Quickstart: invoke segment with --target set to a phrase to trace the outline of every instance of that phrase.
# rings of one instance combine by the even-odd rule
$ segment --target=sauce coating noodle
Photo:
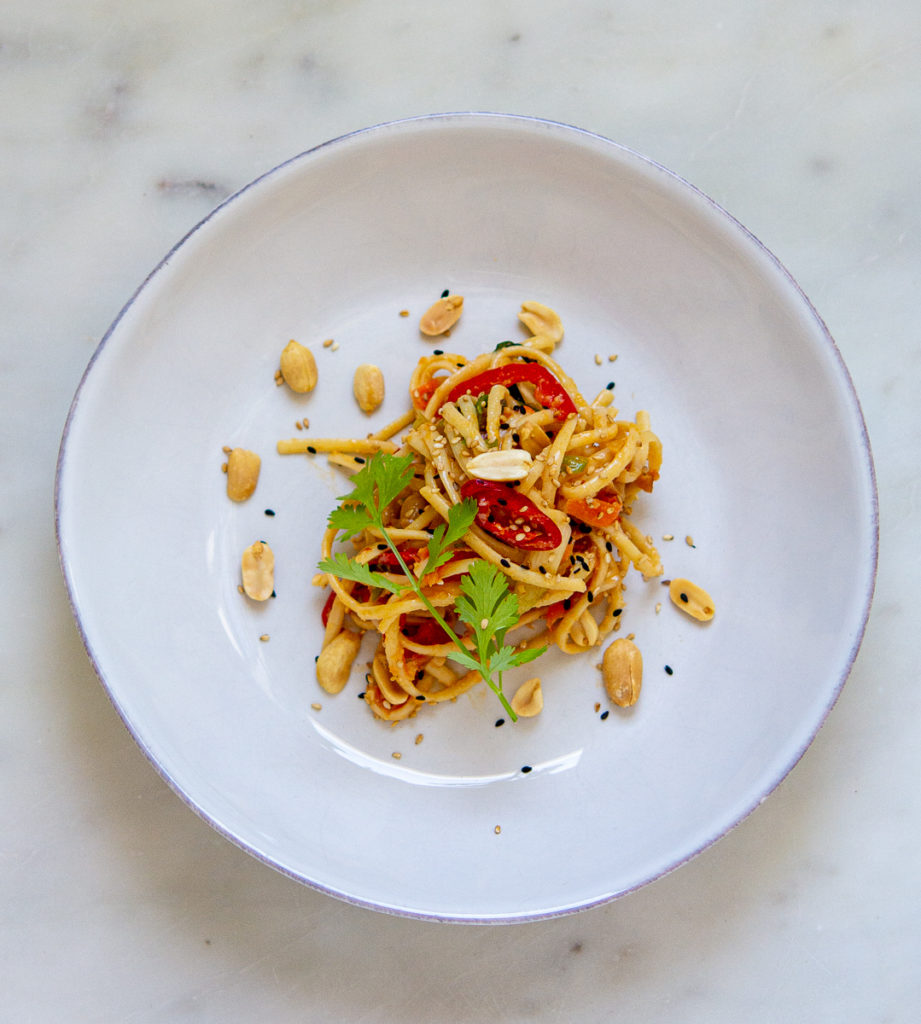
[[[480,513],[445,565],[419,580],[425,594],[460,636],[463,629],[451,614],[461,579],[475,559],[484,559],[503,573],[520,606],[514,639],[522,648],[552,644],[567,654],[582,654],[598,646],[617,627],[624,604],[624,580],[632,565],[646,580],[663,574],[656,546],[629,519],[636,497],[651,490],[661,471],[662,447],[644,411],[631,420],[620,419],[608,388],[588,402],[552,354],[557,340],[540,332],[519,344],[506,343],[473,359],[447,352],[421,357],[409,381],[411,411],[365,441],[325,439],[304,441],[339,466],[361,468],[360,452],[387,450],[413,457],[411,482],[385,512],[384,526],[410,568],[421,574],[430,535],[466,493],[479,497]],[[455,647],[412,590],[396,595],[321,572],[314,581],[331,589],[325,612],[324,649],[344,630],[376,632],[377,646],[366,677],[364,699],[378,718],[394,722],[412,716],[423,706],[452,700],[481,681],[478,672],[461,670],[448,659]],[[378,530],[369,528],[351,539],[356,560],[397,580],[403,577]],[[509,453],[497,463],[520,463],[516,479],[482,481],[469,468],[472,459],[490,452]],[[338,532],[330,527],[322,538],[323,559],[335,550]]]

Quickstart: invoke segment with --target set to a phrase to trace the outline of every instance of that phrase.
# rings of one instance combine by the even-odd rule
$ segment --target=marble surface
[[[911,0],[816,0],[764,3],[511,0],[447,5],[419,0],[162,1],[156,4],[6,0],[0,10],[0,295],[2,647],[0,702],[1,921],[0,1018],[11,1021],[108,1021],[601,1022],[910,1022],[921,1004],[921,699],[916,670],[918,543],[921,345],[917,331],[921,213],[917,189],[921,152],[921,10]],[[96,344],[125,301],[167,249],[226,195],[285,158],[352,129],[403,116],[464,108],[540,115],[597,131],[671,166],[731,211],[784,261],[823,315],[852,373],[874,447],[881,503],[881,558],[876,598],[861,653],[835,710],[800,763],[767,803],[715,846],[673,874],[604,908],[546,922],[495,928],[441,925],[386,916],[344,904],[281,877],[217,835],[170,792],[130,739],[89,666],[71,616],[55,550],[52,504],[55,459],[70,399]],[[777,496],[795,529],[797,495]]]

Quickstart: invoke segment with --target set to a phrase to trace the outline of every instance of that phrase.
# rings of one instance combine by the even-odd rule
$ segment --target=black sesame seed
[[[665,669],[666,674],[671,675],[669,676],[673,675],[673,670],[670,665],[665,665],[664,669]]]
[[[450,294],[450,289],[445,288],[441,294],[440,298],[445,298],[449,296]]]
[[[590,534],[592,530],[590,526],[580,523],[579,525],[579,529],[582,534]]]
[[[688,603],[688,595],[682,592],[679,596],[680,596],[680,600],[684,603]]]
[[[317,662],[319,657],[319,655],[316,655],[315,658],[315,662]]]
[[[594,600],[594,596],[593,592],[589,590],[588,592],[587,590],[587,598],[589,603],[592,603]]]
[[[615,386],[615,382],[611,381],[606,386],[606,390],[613,390]]]
[[[310,454],[316,454],[317,452],[315,447],[313,446],[309,446],[308,445],[307,450]]]
[[[366,460],[364,457],[360,456],[356,456],[354,457],[356,462],[361,464],[365,464]]]
[[[606,549],[609,553],[613,551],[613,545],[611,541],[606,541]]]
[[[433,355],[443,355],[444,351],[440,349],[437,349],[433,350]]]
[[[606,710],[601,713],[600,718],[603,721],[607,719],[609,715],[609,710]]]
[[[563,602],[564,609],[567,611],[570,610],[571,604],[571,598],[566,598]]]
[[[544,566],[540,566],[539,565],[538,570],[541,574],[546,574],[547,570]]]
[[[622,613],[622,609],[618,608],[618,609],[613,610],[612,615],[615,617],[620,616]]]
[[[532,767],[528,765],[523,765],[520,771],[524,774],[530,773],[532,771]]]
[[[500,564],[505,568],[510,568],[510,563],[507,559],[503,558],[500,559]]]
[[[363,700],[364,699],[366,695],[365,691],[362,691],[357,695],[359,699]]]
[[[274,517],[276,513],[275,512],[274,510],[267,508],[264,512],[265,515],[270,517]]]
[[[502,506],[507,506],[508,502],[507,503],[507,499],[501,498],[498,499],[498,504]]]
[[[277,596],[277,594],[275,590],[273,590],[270,596],[272,598],[276,598]]]
[[[494,722],[496,728],[500,727],[504,725],[505,720],[504,718],[500,718],[498,719],[497,719],[495,723]]]
[[[418,701],[423,702],[426,700],[426,696],[423,694],[419,694],[414,698]]]

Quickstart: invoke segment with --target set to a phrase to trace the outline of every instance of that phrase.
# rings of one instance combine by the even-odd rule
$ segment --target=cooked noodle
[[[644,411],[632,421],[619,418],[609,389],[587,403],[566,371],[551,357],[555,342],[540,334],[519,344],[507,344],[471,360],[455,353],[421,357],[410,379],[411,412],[364,441],[327,439],[297,441],[295,450],[327,452],[335,465],[360,468],[365,454],[379,449],[413,456],[412,481],[385,512],[385,528],[417,575],[423,569],[428,538],[462,496],[460,489],[476,475],[468,470],[472,458],[488,452],[527,452],[525,476],[514,483],[487,484],[484,492],[491,501],[505,489],[526,499],[540,514],[472,525],[447,564],[419,581],[428,599],[462,636],[452,612],[460,580],[475,559],[484,559],[502,571],[520,607],[514,640],[524,647],[552,644],[567,654],[585,653],[617,628],[624,603],[624,581],[631,564],[647,579],[663,574],[660,558],[651,540],[628,519],[638,494],[652,489],[661,465],[662,447]],[[314,581],[332,589],[326,606],[324,648],[344,629],[377,632],[377,647],[366,677],[364,698],[378,718],[393,721],[411,717],[421,705],[449,701],[480,682],[480,674],[453,666],[448,657],[454,647],[412,590],[393,595],[321,572]],[[384,555],[383,536],[374,528],[352,537],[355,559],[399,580],[400,569]],[[535,377],[549,370],[550,385],[523,379],[492,383],[485,392],[457,395],[462,385],[505,366]],[[550,549],[522,548],[548,520],[559,530],[560,540]],[[331,556],[338,532],[329,528],[322,539],[322,558]]]

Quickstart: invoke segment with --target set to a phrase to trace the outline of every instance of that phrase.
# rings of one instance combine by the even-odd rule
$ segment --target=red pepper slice
[[[476,523],[483,529],[507,545],[527,550],[552,550],[561,543],[562,534],[558,526],[530,500],[511,487],[502,483],[472,479],[464,483],[460,491],[462,498],[473,498],[477,503]]]
[[[425,382],[411,392],[411,396],[414,407],[420,410],[424,410],[435,391],[445,378],[439,379],[432,379]]]
[[[321,620],[324,628],[327,626],[329,617],[335,600],[337,596],[336,591],[331,591],[325,603],[321,613]],[[363,584],[358,584],[351,590],[351,595],[357,602],[365,602],[370,595],[370,591],[368,587]]]
[[[368,564],[370,569],[381,572],[398,572],[402,571],[395,553],[388,547],[373,556]],[[424,557],[426,553],[425,549],[400,546],[399,552],[405,562],[410,565]]]
[[[331,591],[327,598],[321,613],[321,621],[324,628],[327,626],[330,613],[334,602],[337,596],[336,591]]]
[[[557,418],[564,420],[578,411],[574,402],[559,380],[544,366],[537,363],[513,362],[484,372],[457,385],[449,392],[446,401],[454,402],[464,395],[477,395],[487,392],[496,384],[509,387],[517,383],[526,382],[533,384],[535,397],[543,406],[552,409]]]
[[[548,606],[544,612],[544,616],[548,629],[552,629],[561,618],[566,614],[568,602],[562,600]]]
[[[401,623],[400,631],[404,637],[413,642],[422,646],[433,646],[451,642],[451,638],[435,620],[431,619],[408,622],[404,619]]]
[[[571,498],[563,499],[559,506],[566,514],[590,526],[604,529],[613,525],[619,518],[622,508],[622,503],[619,497],[615,492],[611,491],[588,499],[575,499]]]

